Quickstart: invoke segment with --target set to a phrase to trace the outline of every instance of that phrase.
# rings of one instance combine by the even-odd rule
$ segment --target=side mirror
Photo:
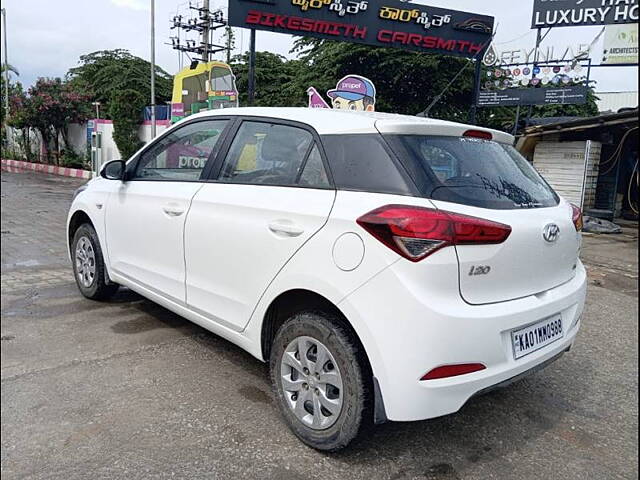
[[[114,160],[106,163],[101,169],[100,174],[103,178],[110,180],[124,180],[125,176],[126,168],[126,163],[122,160]]]

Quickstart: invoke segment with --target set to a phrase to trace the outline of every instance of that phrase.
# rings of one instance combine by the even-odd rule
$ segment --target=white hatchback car
[[[155,139],[127,161],[108,162],[99,176],[77,191],[68,216],[69,250],[79,290],[90,299],[107,299],[121,284],[242,347],[258,359],[269,362],[274,394],[287,424],[302,441],[320,450],[335,451],[347,445],[367,422],[423,420],[456,412],[473,396],[541,368],[571,348],[580,325],[586,293],[586,273],[579,259],[581,211],[560,198],[513,147],[513,137],[501,132],[447,122],[396,115],[289,108],[246,108],[211,111],[189,117]]]

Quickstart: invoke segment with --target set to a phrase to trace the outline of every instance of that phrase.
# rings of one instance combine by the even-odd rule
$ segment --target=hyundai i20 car
[[[68,246],[79,291],[92,300],[107,300],[122,285],[243,348],[259,360],[269,363],[274,397],[286,424],[303,442],[319,450],[336,451],[348,445],[368,423],[424,420],[457,412],[471,397],[537,371],[570,349],[579,330],[586,292],[586,273],[579,259],[582,219],[580,209],[560,198],[513,146],[514,137],[498,131],[435,120],[387,114],[288,108],[242,108],[203,112],[178,123],[137,152],[130,160],[107,162],[100,175],[76,192],[67,220]]]

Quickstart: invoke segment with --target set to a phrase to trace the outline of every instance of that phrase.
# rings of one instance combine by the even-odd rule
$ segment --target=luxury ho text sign
[[[559,27],[594,25],[607,25],[633,23],[638,22],[639,5],[637,0],[534,0],[534,6],[532,24],[532,28]]]

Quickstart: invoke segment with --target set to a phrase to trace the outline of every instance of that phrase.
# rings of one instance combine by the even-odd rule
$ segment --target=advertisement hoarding
[[[509,89],[498,91],[481,91],[478,101],[478,106],[483,107],[510,106],[525,105],[546,105],[569,104],[585,104],[587,100],[587,95],[588,89],[584,86],[571,86],[573,87],[552,88],[525,88]]]
[[[494,21],[493,17],[446,9],[407,3],[396,0],[375,1],[371,0],[235,0],[229,4],[229,24],[233,26],[323,39],[365,44],[375,46],[399,48],[429,53],[437,53],[471,58],[483,53],[492,36]]]
[[[638,12],[639,6],[636,0],[561,0],[557,1],[543,0],[534,0],[532,24],[532,29],[552,27],[587,26],[609,25],[632,23],[638,22]]]
[[[602,64],[610,65],[631,64],[638,64],[638,24],[628,24],[626,25],[615,25],[607,26],[605,31]]]

